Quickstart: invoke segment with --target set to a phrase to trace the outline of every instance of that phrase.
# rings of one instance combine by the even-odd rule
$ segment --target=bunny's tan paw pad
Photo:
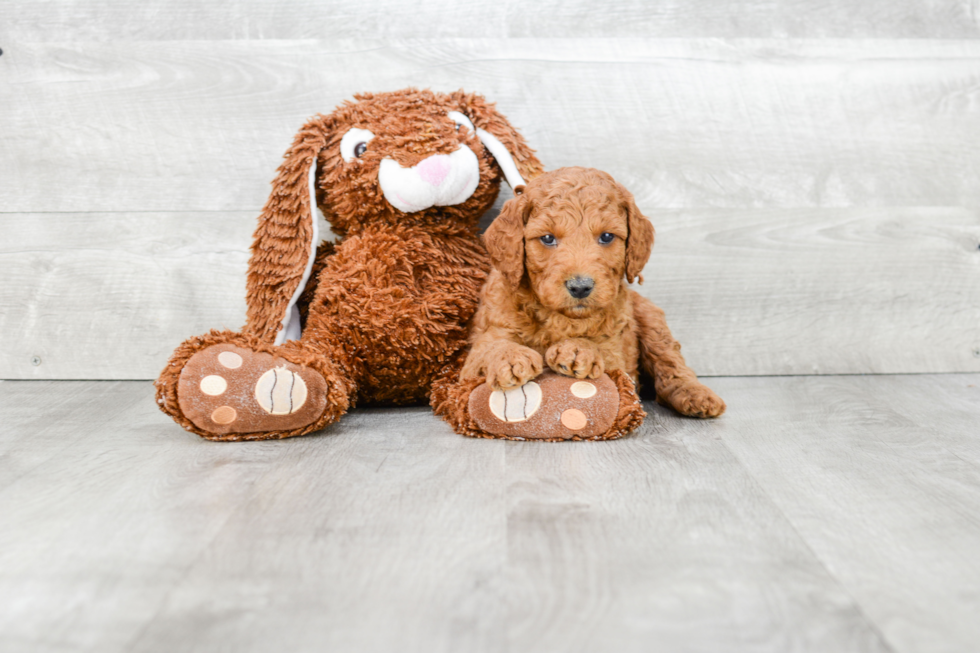
[[[522,386],[504,391],[494,390],[487,384],[479,385],[469,397],[469,413],[481,429],[490,434],[513,439],[534,439],[555,440],[599,438],[612,427],[620,406],[620,397],[616,384],[605,374],[595,379],[579,380],[548,371]]]
[[[322,415],[327,403],[327,384],[321,375],[315,371],[266,353],[256,352],[230,344],[218,344],[203,350],[194,355],[183,368],[178,383],[178,398],[180,407],[185,416],[201,430],[218,435],[291,430],[309,425]]]

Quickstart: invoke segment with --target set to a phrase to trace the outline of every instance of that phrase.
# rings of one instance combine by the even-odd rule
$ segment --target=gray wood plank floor
[[[715,378],[710,381],[731,406],[727,415],[713,423],[684,419],[652,403],[640,433],[619,442],[552,444],[468,440],[455,435],[426,408],[359,410],[319,435],[281,442],[218,445],[184,432],[156,411],[149,382],[0,382],[0,650],[7,651],[870,651],[975,651],[980,630],[980,374],[957,375]]]

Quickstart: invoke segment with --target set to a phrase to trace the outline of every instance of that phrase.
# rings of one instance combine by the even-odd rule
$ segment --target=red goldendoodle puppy
[[[680,346],[670,334],[663,311],[626,285],[640,274],[651,253],[655,229],[637,207],[630,192],[603,171],[572,166],[543,174],[527,184],[522,194],[509,201],[483,237],[495,267],[485,285],[471,335],[472,347],[461,373],[461,381],[484,378],[493,389],[504,391],[524,385],[542,373],[545,364],[559,374],[578,379],[594,379],[619,369],[637,382],[640,365],[654,380],[657,399],[687,416],[716,417],[725,412],[725,403],[709,388],[701,384],[680,353]]]

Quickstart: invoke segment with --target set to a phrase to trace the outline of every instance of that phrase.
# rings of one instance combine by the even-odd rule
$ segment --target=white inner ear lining
[[[274,345],[278,346],[289,340],[299,340],[301,335],[300,315],[297,303],[304,291],[311,275],[316,256],[316,252],[320,241],[318,218],[319,209],[316,203],[316,171],[319,152],[315,152],[311,159],[308,174],[308,202],[310,209],[311,236],[309,257],[301,279],[287,306],[281,322],[282,326],[275,338]]]
[[[509,185],[513,188],[520,185],[525,185],[525,181],[520,174],[511,154],[503,143],[490,133],[480,128],[476,128],[476,132],[479,139],[495,158],[505,177]]]

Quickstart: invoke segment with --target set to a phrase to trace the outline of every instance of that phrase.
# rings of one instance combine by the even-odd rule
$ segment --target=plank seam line
[[[275,472],[276,465],[271,462],[264,472],[260,473],[252,480],[249,493],[237,507],[229,511],[226,517],[215,530],[213,536],[201,545],[197,553],[187,564],[180,575],[161,596],[155,610],[124,645],[124,650],[132,651],[146,634],[150,627],[156,623],[158,618],[167,606],[168,600],[193,571],[201,560],[210,552],[219,538],[229,526],[232,519],[240,513],[249,509],[249,501],[257,498],[262,494],[254,490],[266,476]],[[288,454],[288,450],[283,449],[279,454],[280,458]]]
[[[4,492],[25,477],[31,474],[50,461],[58,453],[55,453],[27,469],[13,478],[5,479],[6,483],[0,484],[0,493]],[[109,413],[104,425],[96,428],[101,429],[132,409],[137,405],[142,404],[142,400],[134,400],[133,402],[122,406],[117,405],[115,411]],[[85,440],[83,435],[77,439],[72,441],[61,449],[59,453],[70,450],[79,445],[81,440]],[[126,381],[121,381],[107,380],[108,383],[126,383]],[[81,433],[86,433],[90,432],[89,428],[83,427]],[[66,403],[72,399],[70,397],[62,400],[61,403]],[[77,383],[91,384],[91,381],[81,381]],[[59,381],[44,380],[38,380],[55,383]]]
[[[830,569],[825,562],[812,547],[810,543],[800,532],[790,518],[776,502],[773,497],[759,481],[742,459],[728,444],[723,434],[718,439],[746,474],[753,486],[769,501],[771,506],[780,514],[786,523],[815,561],[824,571],[833,584],[846,596],[850,599],[854,607],[858,612],[872,631],[877,635],[884,646],[893,653],[898,653],[891,641],[887,639],[879,626],[867,613],[857,598]]]

